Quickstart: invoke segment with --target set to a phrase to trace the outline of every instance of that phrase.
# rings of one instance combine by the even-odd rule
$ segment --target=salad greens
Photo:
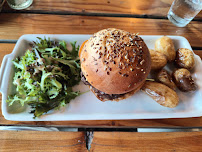
[[[71,51],[68,50],[65,41],[52,41],[49,39],[43,38],[38,38],[38,42],[34,42],[32,49],[26,51],[25,55],[17,58],[13,61],[16,71],[13,79],[13,83],[16,87],[16,94],[8,97],[7,101],[10,106],[15,102],[19,102],[23,106],[26,104],[30,105],[32,109],[31,113],[34,113],[34,118],[42,115],[53,109],[58,109],[63,106],[69,103],[71,99],[73,99],[79,95],[79,92],[74,92],[72,89],[73,86],[79,83],[80,79],[80,62],[78,56],[79,46],[76,46],[76,42],[70,44],[73,46]]]

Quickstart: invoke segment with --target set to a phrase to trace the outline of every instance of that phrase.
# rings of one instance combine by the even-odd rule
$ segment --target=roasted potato
[[[155,45],[155,50],[160,52],[166,55],[167,58],[169,62],[174,61],[175,57],[176,57],[176,53],[172,39],[168,38],[170,37],[164,36],[156,40]]]
[[[157,82],[147,81],[146,81],[142,88],[143,91],[158,103],[163,106],[166,107],[173,108],[177,106],[179,102],[179,98],[176,92],[165,85]]]
[[[169,72],[164,69],[162,69],[157,75],[157,80],[162,83],[174,90],[176,89],[176,86],[172,79],[172,76],[168,73]]]
[[[176,63],[178,67],[189,69],[192,69],[193,68],[195,64],[194,55],[192,51],[188,49],[184,48],[181,48],[177,50],[176,55],[175,63]]]
[[[192,78],[191,74],[187,69],[181,68],[182,69],[178,69],[173,72],[173,79],[175,83],[180,90],[184,92],[193,91],[195,91],[197,87],[193,79]]]
[[[149,49],[151,57],[151,70],[157,70],[162,68],[167,64],[167,60],[166,56],[162,53],[157,51],[155,51],[151,49]]]

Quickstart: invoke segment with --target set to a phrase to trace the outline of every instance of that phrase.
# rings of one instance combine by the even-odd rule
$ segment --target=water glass
[[[187,25],[201,10],[202,8],[202,0],[174,0],[170,9],[168,13],[168,19],[174,24],[179,27],[183,27]]]
[[[18,10],[24,9],[29,7],[33,2],[33,0],[7,0],[8,5],[12,8]]]

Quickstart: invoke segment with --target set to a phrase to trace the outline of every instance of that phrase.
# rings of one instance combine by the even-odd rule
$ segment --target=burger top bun
[[[110,29],[105,29],[100,31],[96,33],[87,41],[85,43],[81,49],[80,52],[81,69],[88,82],[94,87],[99,90],[108,94],[123,94],[131,91],[140,87],[145,80],[150,71],[151,65],[151,60],[149,51],[147,47],[142,38],[132,33],[127,32],[123,30],[112,28],[108,28]]]

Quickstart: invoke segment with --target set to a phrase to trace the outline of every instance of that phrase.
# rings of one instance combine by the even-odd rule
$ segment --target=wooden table
[[[132,32],[137,32],[141,35],[178,35],[183,36],[188,39],[195,53],[202,57],[202,13],[199,13],[193,21],[184,28],[177,27],[170,22],[166,16],[172,2],[172,0],[135,0],[101,0],[97,1],[91,0],[56,0],[34,0],[32,6],[27,9],[19,11],[12,10],[5,4],[0,15],[0,63],[5,55],[11,53],[15,45],[16,40],[23,34],[92,34],[102,29],[112,27],[123,29]],[[202,138],[202,133],[145,133],[122,133],[118,132],[114,133],[110,132],[101,133],[96,131],[92,145],[92,151],[105,151],[109,148],[113,151],[123,150],[124,151],[131,151],[135,147],[137,151],[172,151],[189,151],[191,150],[200,151],[198,140]],[[147,127],[151,128],[160,127],[168,128],[191,127],[202,127],[202,117],[177,119],[129,120],[114,120],[92,121],[70,121],[36,122],[29,122],[7,121],[2,115],[0,109],[0,125],[37,126],[55,126],[89,128],[128,128]],[[31,141],[38,141],[39,149],[44,151],[57,150],[85,151],[84,132],[73,133],[43,132],[39,134],[35,132],[18,132],[2,131],[0,138],[4,143],[0,142],[0,147],[6,150],[14,148],[15,144],[11,146],[11,142],[17,142],[20,146],[29,145],[31,149],[35,146]],[[150,149],[152,143],[153,150]],[[55,145],[55,149],[50,147]],[[73,142],[79,140],[82,142]],[[181,144],[177,146],[176,142]],[[24,149],[19,148],[19,151]],[[180,146],[184,146],[184,149]]]

